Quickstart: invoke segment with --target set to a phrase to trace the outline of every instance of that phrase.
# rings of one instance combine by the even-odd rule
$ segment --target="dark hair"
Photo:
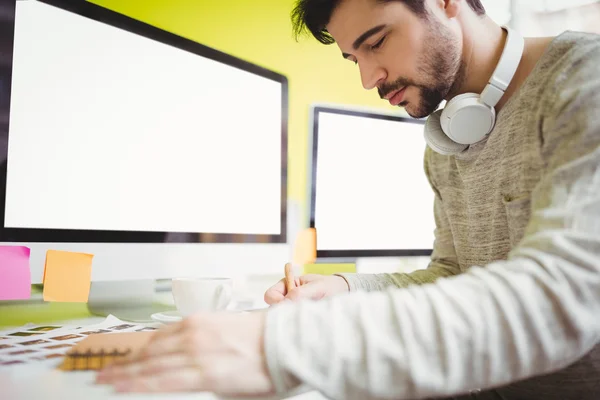
[[[318,41],[324,44],[331,44],[335,42],[332,36],[327,32],[326,27],[330,19],[333,12],[342,0],[298,0],[296,5],[291,14],[292,21],[295,37],[298,38],[302,34],[305,29],[309,30]],[[425,0],[374,0],[383,3],[394,1],[401,1],[415,13],[420,16],[426,16],[427,12],[425,8]],[[478,15],[485,15],[485,10],[480,0],[465,0],[472,10]]]

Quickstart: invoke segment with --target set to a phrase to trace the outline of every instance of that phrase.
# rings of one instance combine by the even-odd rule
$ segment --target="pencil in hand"
[[[285,280],[286,292],[289,294],[291,290],[293,290],[296,286],[295,278],[293,268],[293,264],[291,263],[286,263],[285,268]]]

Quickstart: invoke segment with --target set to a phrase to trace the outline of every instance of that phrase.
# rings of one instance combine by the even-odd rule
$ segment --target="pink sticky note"
[[[22,246],[0,246],[0,300],[22,300],[31,298],[31,283],[30,260],[30,248]]]

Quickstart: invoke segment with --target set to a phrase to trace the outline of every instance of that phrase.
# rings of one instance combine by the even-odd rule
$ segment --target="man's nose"
[[[379,66],[375,65],[371,65],[363,62],[362,65],[359,62],[359,66],[361,77],[362,85],[366,90],[370,90],[378,86],[385,81],[386,75],[385,70]]]

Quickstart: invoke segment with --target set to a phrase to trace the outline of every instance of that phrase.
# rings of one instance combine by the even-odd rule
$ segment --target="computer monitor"
[[[283,75],[82,0],[25,0],[16,2],[12,67],[3,70],[1,113],[10,117],[2,125],[0,185],[0,242],[30,246],[32,282],[42,282],[46,251],[50,249],[93,253],[92,281],[169,278],[176,276],[215,276],[281,272],[291,253],[287,241],[287,152],[288,82]]]
[[[433,209],[434,194],[424,173],[423,158],[426,144],[423,135],[424,121],[400,116],[391,112],[332,105],[315,105],[311,110],[312,142],[312,161],[310,169],[310,226],[316,229],[317,243],[317,258],[321,260],[384,257],[427,256],[431,254],[435,227]]]

